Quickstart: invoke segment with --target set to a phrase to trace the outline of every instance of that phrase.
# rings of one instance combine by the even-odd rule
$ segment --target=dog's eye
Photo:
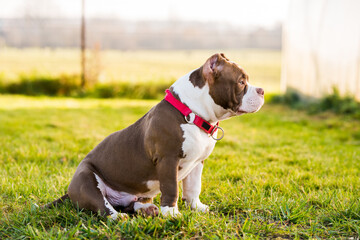
[[[245,81],[243,80],[242,79],[239,83],[241,84],[239,85],[245,85]]]

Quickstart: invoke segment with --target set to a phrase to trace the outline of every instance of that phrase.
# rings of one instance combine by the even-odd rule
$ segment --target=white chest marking
[[[182,147],[183,152],[185,157],[181,159],[179,165],[180,169],[178,173],[178,182],[185,178],[198,163],[208,157],[214,149],[216,141],[209,137],[207,133],[206,133],[195,125],[187,124],[182,124],[181,127],[184,133],[184,141]],[[217,132],[215,132],[213,137],[216,137]]]

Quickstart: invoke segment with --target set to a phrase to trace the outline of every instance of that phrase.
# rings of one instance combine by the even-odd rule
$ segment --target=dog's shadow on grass
[[[46,226],[50,227],[55,225],[59,225],[63,227],[73,226],[79,224],[80,221],[96,224],[103,222],[115,224],[119,222],[123,222],[130,221],[134,219],[144,218],[145,219],[162,219],[168,221],[174,222],[183,220],[181,215],[179,219],[173,218],[164,217],[160,215],[152,217],[150,216],[144,216],[140,214],[133,212],[129,212],[127,208],[121,207],[115,207],[116,210],[120,212],[126,212],[129,218],[113,220],[108,216],[101,215],[85,209],[80,209],[72,204],[70,200],[66,199],[62,204],[50,208],[46,208],[36,207],[32,204],[30,208],[18,215],[19,219],[25,224],[37,224],[42,226],[46,228]],[[180,200],[178,206],[186,212],[185,217],[191,216],[191,210],[185,206],[184,202]],[[157,201],[153,202],[158,206]],[[11,221],[8,221],[9,225],[11,225]]]

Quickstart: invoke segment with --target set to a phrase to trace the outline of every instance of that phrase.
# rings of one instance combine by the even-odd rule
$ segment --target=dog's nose
[[[256,91],[258,94],[263,96],[264,94],[264,90],[261,88],[257,88]]]

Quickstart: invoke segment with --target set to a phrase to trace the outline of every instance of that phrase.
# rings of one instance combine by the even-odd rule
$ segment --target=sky
[[[104,0],[85,0],[85,12],[87,17],[111,17],[129,20],[192,20],[206,22],[224,22],[236,25],[270,27],[283,21],[287,14],[289,2],[291,0],[196,0]],[[7,18],[28,16],[59,17],[65,17],[74,18],[79,17],[81,10],[81,0],[0,0],[0,18]]]

